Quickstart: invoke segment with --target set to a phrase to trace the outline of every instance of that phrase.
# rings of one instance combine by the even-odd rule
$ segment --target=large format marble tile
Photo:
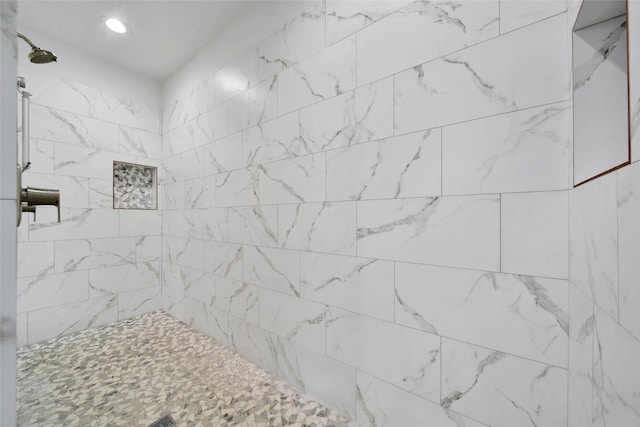
[[[260,327],[276,334],[286,339],[300,344],[321,353],[325,353],[326,335],[325,329],[327,314],[327,306],[292,296],[260,288]]]
[[[136,238],[136,262],[146,262],[157,261],[161,259],[162,243],[162,236],[141,236]]]
[[[189,276],[183,279],[184,281],[184,290],[185,296],[189,297],[197,301],[205,304],[209,306],[214,306],[216,299],[216,277],[212,274],[189,269],[187,267],[183,267],[183,272],[187,271]]]
[[[599,426],[628,426],[640,424],[640,342],[623,328],[603,310],[596,308],[594,314],[595,324],[593,366],[593,424]]]
[[[17,310],[22,313],[29,312],[45,308],[82,301],[86,301],[89,297],[89,292],[88,273],[86,272],[77,272],[53,274],[37,276],[23,277],[18,280],[17,287]]]
[[[566,53],[566,21],[563,15],[507,34],[402,72],[394,76],[395,90],[395,131],[402,133],[435,127],[559,101],[566,100],[570,93],[568,59]]]
[[[225,208],[213,208],[209,209],[199,209],[194,212],[195,234],[198,238],[207,240],[224,241],[228,241],[229,237],[228,214],[228,210]],[[163,211],[163,218],[167,213],[167,211]]]
[[[162,137],[158,134],[138,129],[130,128],[123,126],[119,126],[119,141],[118,139],[119,152],[132,155],[143,156],[147,158],[158,159],[162,159]]]
[[[542,1],[534,0],[500,0],[500,30],[501,34],[508,32],[544,19],[563,12],[567,10],[567,0],[546,0]]]
[[[571,184],[571,142],[570,138],[571,122],[571,109],[569,103],[564,102],[471,121],[443,128],[442,155],[442,186],[443,194],[468,194],[554,190],[569,189]]]
[[[377,318],[390,321],[394,321],[394,266],[393,262],[380,260],[304,252],[300,252],[300,294],[303,298]]]
[[[205,256],[204,245],[204,241],[195,239],[188,239],[168,237],[163,237],[163,254],[164,260],[200,271],[204,271],[204,260]]]
[[[116,321],[118,314],[116,296],[107,296],[84,301],[71,303],[60,306],[30,312],[28,316],[28,335],[30,344],[35,343],[90,328],[99,326]]]
[[[55,159],[54,170],[57,175],[63,175],[90,178],[111,179],[113,176],[113,161],[117,161],[129,163],[135,163],[135,157],[128,154],[114,153],[95,148],[78,147],[66,144],[56,144],[55,151]]]
[[[277,209],[278,243],[281,248],[349,255],[355,255],[356,233],[356,202],[344,202],[332,203],[328,202],[291,205],[279,205]]]
[[[331,307],[327,322],[327,355],[333,358],[391,383],[405,390],[438,403],[440,396],[440,337],[435,335],[392,323],[363,316],[337,309]]]
[[[134,264],[136,260],[136,243],[135,238],[131,237],[125,238],[99,239],[68,240],[55,242],[55,266],[56,272],[60,272],[91,269],[98,267],[105,267],[126,264]]]
[[[498,195],[481,196],[443,197],[358,202],[357,215],[357,255],[367,257],[496,271],[499,270],[500,233],[499,228],[500,204]]]
[[[229,335],[228,316],[224,313],[209,305],[200,301],[185,296],[183,304],[183,310],[180,314],[183,316],[183,321],[207,336],[212,338],[225,345],[229,345]]]
[[[128,319],[129,318],[161,309],[161,286],[152,287],[118,294],[118,320]]]
[[[157,210],[119,210],[119,234],[121,237],[128,236],[156,236],[161,235],[162,215],[161,211]]]
[[[617,176],[614,172],[576,188],[570,194],[570,220],[569,224],[570,238],[570,281],[617,320],[619,312],[618,221]]]
[[[384,382],[375,377],[358,370],[357,377],[357,416],[356,420],[361,427],[376,427],[382,425],[392,427],[401,427],[423,425],[429,425],[445,427],[481,427],[485,425],[456,413],[435,403],[419,397],[400,388]]]
[[[617,171],[618,179],[617,195],[618,199],[618,252],[619,296],[619,322],[637,338],[640,339],[640,290],[638,286],[638,277],[640,277],[640,228],[637,223],[640,216],[640,162]]]
[[[215,196],[215,192],[217,180],[216,176],[211,175],[211,176],[202,177],[191,180],[185,181],[184,185],[185,193],[185,207],[189,209],[200,208],[211,208],[216,206]]]
[[[164,159],[162,163],[162,170],[160,182],[165,184],[178,182],[199,177],[202,171],[201,160],[198,156],[199,152],[195,150],[190,150],[183,153]]]
[[[333,0],[326,0],[326,42],[328,46],[350,35],[380,19],[393,11],[401,8],[412,1],[411,0],[355,1]]]
[[[196,238],[195,231],[195,210],[180,210],[165,210],[162,214],[162,235],[175,237],[190,238]]]
[[[268,288],[283,293],[298,296],[300,296],[300,259],[301,253],[297,251],[286,250],[255,246],[243,246],[243,277],[244,281],[264,288]]]
[[[242,141],[240,132],[235,134],[222,138],[205,145],[198,149],[198,156],[201,160],[202,168],[202,174],[205,176],[234,170],[242,167]]]
[[[55,272],[54,241],[30,242],[24,241],[17,243],[17,277],[38,276],[42,276]]]
[[[222,277],[216,278],[215,302],[215,306],[223,312],[235,317],[246,321],[255,325],[259,324],[260,317],[259,316],[261,304],[259,297],[259,287],[245,282]]]
[[[267,246],[274,247],[278,246],[278,206],[260,206],[231,208],[229,211],[229,239],[231,242],[252,245]]]
[[[139,102],[110,94],[95,88],[90,88],[91,112],[91,116],[100,120],[119,124],[131,127],[145,130],[159,134],[161,131],[161,113],[159,108],[143,104]]]
[[[299,112],[294,112],[249,128],[242,132],[242,146],[243,166],[251,166],[282,159],[294,157],[300,154],[299,141]]]
[[[25,66],[22,63],[18,72],[18,76],[24,77],[26,81],[26,86],[25,90],[32,94],[30,98],[32,105],[49,106],[56,109],[85,116],[89,116],[90,108],[90,87],[72,80],[35,69],[37,64],[29,65]]]
[[[569,192],[548,192],[513,194],[502,194],[501,199],[501,271],[520,274],[565,279],[569,279],[569,232],[568,228],[569,214]]]
[[[102,268],[97,268],[89,270],[89,296],[93,298],[147,288],[153,286],[160,286],[161,265],[159,261],[154,262],[142,263],[131,265],[126,265]]]
[[[436,129],[390,138],[380,141],[366,143],[327,152],[327,199],[331,201],[434,196],[441,194],[441,129]]]
[[[277,77],[272,78],[244,92],[227,103],[227,123],[229,133],[233,133],[243,130],[267,120],[271,119],[277,116]]]
[[[118,129],[117,125],[44,106],[33,105],[30,110],[30,134],[31,138],[63,143],[88,148],[101,149],[118,152]]]
[[[23,174],[22,179],[22,188],[30,187],[41,188],[50,188],[59,190],[61,195],[60,200],[61,207],[70,208],[90,208],[90,179],[79,176],[66,176],[35,173],[28,171]]]
[[[260,204],[276,204],[321,202],[326,199],[326,156],[324,152],[311,155],[302,156],[257,166],[259,186]]]
[[[503,353],[443,338],[442,343],[442,406],[491,426],[558,426],[566,424],[567,416],[566,400],[567,396],[567,370],[519,358]]]
[[[396,322],[432,333],[562,367],[567,367],[567,346],[569,323],[568,281],[478,271],[437,267],[413,264],[395,263]]]
[[[414,2],[405,7],[394,12],[368,27],[358,32],[358,84],[367,83],[393,74],[498,35],[499,31],[499,18],[498,1],[492,0],[483,2],[471,1],[462,1],[457,3],[441,2]]]
[[[594,328],[594,305],[592,301],[574,286],[570,284],[569,349],[568,414],[568,427],[584,427],[593,425],[593,370]]]
[[[258,172],[256,168],[246,168],[216,175],[216,199],[218,207],[241,206],[253,205],[259,203],[259,183]]]
[[[363,142],[385,138],[393,135],[393,82],[392,78],[387,78],[300,110],[300,153],[309,153],[347,146]]]
[[[57,211],[52,207],[40,207],[38,214],[38,221],[35,223],[30,222],[29,227],[29,240],[34,241],[61,240],[85,239],[98,238],[109,238],[118,236],[118,211],[103,209],[61,209],[61,222],[57,223]]]
[[[282,114],[297,110],[303,107],[341,94],[356,88],[356,38],[353,36],[331,46],[310,58],[282,71],[278,76],[278,113]]]
[[[233,350],[267,371],[275,375],[277,371],[277,337],[268,331],[234,316],[230,315],[228,318],[228,334],[229,346]]]
[[[313,396],[323,403],[355,420],[356,415],[355,408],[356,372],[355,368],[344,364],[322,354],[279,337],[277,341],[277,368],[278,376],[300,390]]]

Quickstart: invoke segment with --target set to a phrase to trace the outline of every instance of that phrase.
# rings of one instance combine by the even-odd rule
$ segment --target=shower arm
[[[22,39],[27,43],[33,48],[37,49],[39,48],[32,43],[27,37],[22,34],[18,32],[16,36]]]

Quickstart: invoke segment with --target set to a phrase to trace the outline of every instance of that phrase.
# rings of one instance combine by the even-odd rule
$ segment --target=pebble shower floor
[[[355,427],[354,423],[307,397],[222,345],[163,312],[156,312],[22,348],[18,352],[18,426],[147,426],[165,415],[171,415],[178,426],[245,426],[249,427],[294,426],[326,426]]]

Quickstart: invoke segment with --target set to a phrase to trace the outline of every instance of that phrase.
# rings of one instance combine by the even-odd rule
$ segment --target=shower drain
[[[147,427],[167,427],[178,426],[170,415],[167,415],[154,422]]]

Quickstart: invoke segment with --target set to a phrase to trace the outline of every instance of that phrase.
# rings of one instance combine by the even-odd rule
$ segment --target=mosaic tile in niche
[[[113,170],[113,202],[114,209],[157,209],[157,202],[156,175],[157,171],[155,167],[133,164],[117,162],[114,161]]]

